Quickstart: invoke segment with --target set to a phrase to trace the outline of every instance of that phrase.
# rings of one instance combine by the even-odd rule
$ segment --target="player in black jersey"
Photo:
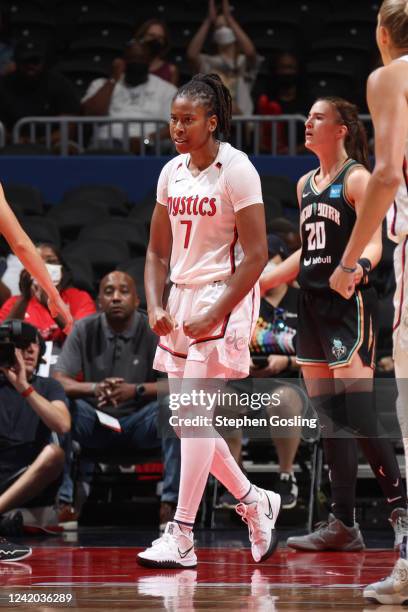
[[[375,347],[377,304],[375,293],[369,282],[369,272],[379,262],[382,250],[380,228],[365,249],[354,273],[350,275],[355,289],[351,299],[347,300],[330,289],[329,278],[339,262],[356,221],[369,177],[366,135],[355,106],[340,98],[323,98],[313,105],[306,122],[305,146],[319,157],[320,167],[299,179],[297,188],[300,210],[301,248],[260,281],[262,291],[297,277],[301,288],[298,310],[297,359],[301,366],[309,396],[319,415],[325,455],[330,471],[332,498],[332,513],[327,524],[307,536],[289,538],[288,546],[303,551],[336,550],[356,551],[365,547],[358,525],[354,520],[355,488],[357,473],[357,441],[365,454],[382,488],[391,512],[390,520],[395,530],[395,543],[398,547],[402,541],[401,522],[406,516],[406,496],[397,462],[390,441],[380,437],[374,411],[372,388]]]

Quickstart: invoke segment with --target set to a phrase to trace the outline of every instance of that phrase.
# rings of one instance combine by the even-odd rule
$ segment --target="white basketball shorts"
[[[183,373],[187,360],[205,362],[211,353],[212,362],[215,354],[220,366],[234,371],[234,376],[243,378],[249,375],[250,358],[249,345],[259,313],[260,294],[258,282],[254,287],[218,325],[205,337],[197,339],[193,339],[186,336],[183,331],[183,323],[194,315],[204,314],[219,298],[226,288],[226,283],[222,281],[217,281],[210,284],[202,285],[172,285],[168,301],[167,309],[177,322],[177,328],[167,335],[160,338],[153,365],[155,369],[166,372]]]

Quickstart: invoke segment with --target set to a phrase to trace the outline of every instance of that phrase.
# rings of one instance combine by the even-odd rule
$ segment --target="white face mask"
[[[54,286],[57,286],[60,282],[62,278],[62,266],[59,264],[53,264],[47,263],[45,264]]]
[[[213,39],[216,44],[221,46],[230,44],[236,41],[236,37],[232,29],[227,26],[221,26],[214,31]]]
[[[277,264],[271,260],[266,264],[266,265],[261,275],[262,276],[269,274],[270,272],[276,268]]]

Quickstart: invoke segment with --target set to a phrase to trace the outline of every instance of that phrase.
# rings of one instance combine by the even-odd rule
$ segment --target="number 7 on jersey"
[[[180,224],[184,225],[182,224],[186,225],[186,231],[184,243],[184,248],[187,249],[189,244],[190,237],[192,224],[192,220],[182,220],[181,219]]]

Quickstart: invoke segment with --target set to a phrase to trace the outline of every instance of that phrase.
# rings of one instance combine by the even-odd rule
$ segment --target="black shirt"
[[[0,79],[0,119],[10,130],[20,118],[30,116],[80,115],[80,99],[73,84],[63,75],[53,70],[46,69],[36,80],[28,80],[16,71]]]
[[[297,302],[299,290],[289,285],[286,293],[276,308],[264,298],[261,299],[259,316],[250,349],[252,355],[262,355],[263,356],[280,354],[281,355],[295,355],[295,338],[297,327]]]
[[[345,191],[346,179],[351,168],[358,164],[355,160],[349,159],[328,186],[319,191],[314,181],[315,176],[319,169],[311,173],[306,181],[303,189],[300,210],[300,222],[302,241],[302,249],[300,261],[300,271],[298,279],[301,288],[314,291],[329,290],[329,278],[339,263],[349,239],[356,220],[356,214],[353,205],[348,201]]]
[[[51,432],[32,408],[27,401],[2,375],[0,381],[0,452],[11,447],[35,442],[39,446],[44,445],[48,442]],[[59,382],[51,378],[33,376],[30,383],[38,393],[49,401],[60,401],[69,404],[62,386]]]

